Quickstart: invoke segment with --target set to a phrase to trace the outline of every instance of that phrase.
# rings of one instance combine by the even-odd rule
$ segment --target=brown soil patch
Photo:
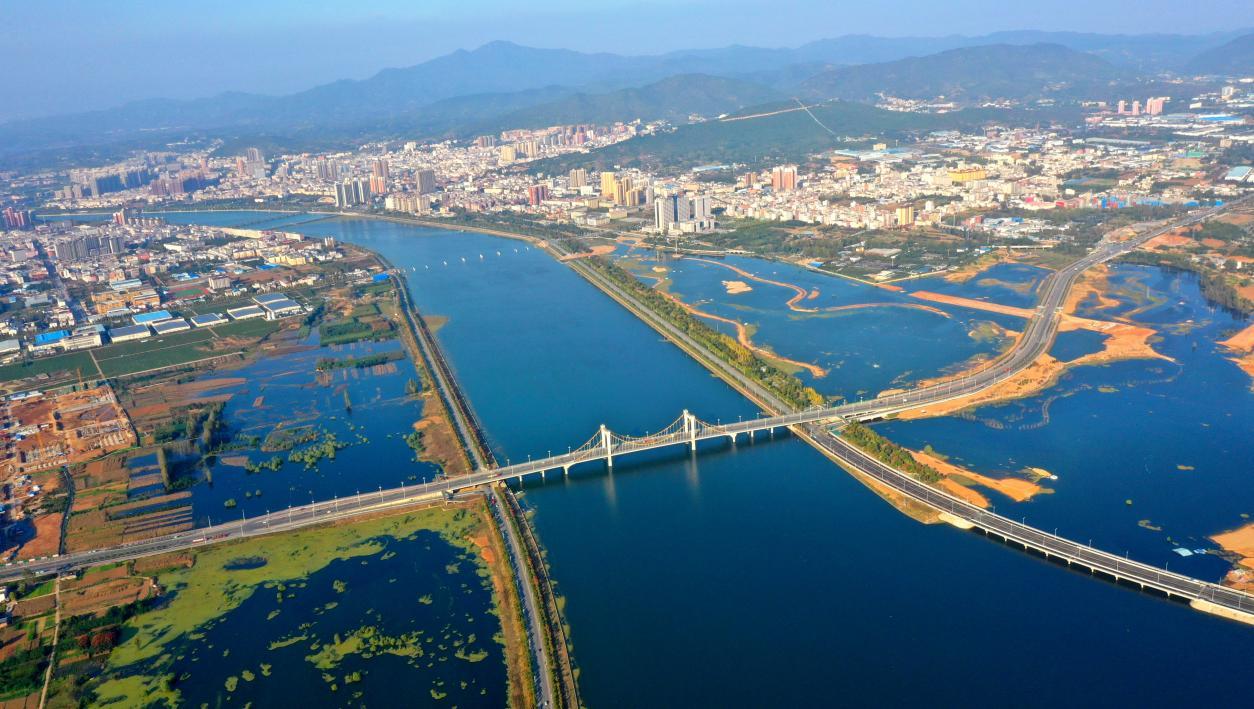
[[[1142,248],[1154,251],[1159,251],[1190,246],[1194,243],[1192,239],[1186,236],[1176,233],[1169,233],[1152,238],[1142,245]]]
[[[174,568],[191,568],[194,564],[195,555],[185,552],[169,553],[140,558],[131,563],[132,571],[139,575],[150,574]]]
[[[12,614],[19,617],[30,617],[42,615],[52,612],[55,608],[56,602],[55,594],[51,592],[35,597],[23,598],[16,603]]]
[[[1254,568],[1254,521],[1234,530],[1211,536],[1211,539],[1221,546],[1224,550],[1241,557],[1241,564],[1250,568]]]
[[[1226,575],[1223,583],[1242,590],[1254,591],[1254,521],[1234,530],[1211,536],[1211,539],[1227,552],[1237,557],[1237,566]]]
[[[934,302],[986,311],[1020,317],[1029,318],[1034,314],[1033,310],[973,299],[943,294],[927,291],[916,291],[909,294],[913,297]]]
[[[438,464],[448,476],[470,474],[471,466],[441,399],[432,390],[426,390],[422,396],[423,404],[423,418],[413,424],[414,430],[424,432],[423,443],[423,451],[419,458],[424,461]]]
[[[1107,292],[1109,288],[1109,269],[1104,265],[1099,265],[1083,273],[1077,280],[1064,303],[1064,313],[1073,313],[1081,304],[1092,298],[1096,299],[1098,309],[1107,309],[1120,305],[1118,300],[1109,296]]]
[[[1252,324],[1230,337],[1220,342],[1220,344],[1234,351],[1249,351],[1254,350],[1254,324]]]
[[[35,709],[40,706],[40,702],[41,692],[37,691],[27,696],[23,697],[10,699],[0,702],[0,709]]]
[[[102,612],[112,607],[125,605],[149,598],[158,592],[153,579],[140,577],[128,577],[115,579],[67,592],[62,589],[62,600],[65,612],[71,615],[79,615]]]
[[[929,466],[941,473],[947,482],[958,482],[949,478],[956,476],[967,479],[982,487],[995,491],[1017,502],[1028,501],[1044,489],[1032,482],[1017,478],[995,478],[972,471],[921,451],[909,451],[918,462]],[[959,484],[965,490],[971,489]]]
[[[609,255],[615,251],[617,247],[613,244],[601,244],[592,247],[589,251],[568,254],[560,257],[558,260],[563,262],[592,257]],[[546,245],[545,242],[541,242],[542,248]]]
[[[939,481],[938,486],[947,492],[971,504],[987,509],[991,504],[989,500],[979,492],[958,482],[948,477],[946,477]]]
[[[59,553],[60,548],[62,513],[52,513],[34,517],[35,537],[22,544],[18,551],[18,558],[25,559],[49,556]]]

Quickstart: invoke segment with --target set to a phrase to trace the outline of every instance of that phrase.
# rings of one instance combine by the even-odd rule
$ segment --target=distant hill
[[[812,107],[809,112],[795,109],[797,103],[789,101],[745,109],[735,116],[741,120],[710,121],[680,127],[671,133],[636,138],[586,154],[565,156],[535,163],[530,166],[531,172],[557,174],[575,167],[594,167],[598,169],[665,166],[690,167],[706,164],[732,164],[765,165],[803,161],[810,155],[856,141],[903,138],[920,131],[973,128],[993,122],[1014,125],[1048,124],[1054,120],[1074,121],[1080,114],[1072,110],[1031,111],[967,110],[937,115],[886,111],[863,103],[835,101]]]
[[[576,93],[553,102],[530,106],[495,118],[472,132],[492,132],[511,127],[523,128],[576,123],[604,123],[633,118],[648,120],[663,119],[682,122],[693,113],[710,117],[784,98],[782,94],[765,86],[735,79],[699,74],[685,74],[667,78],[643,87],[622,89],[603,94]]]
[[[188,101],[152,99],[102,111],[0,123],[0,166],[21,167],[114,159],[129,150],[161,147],[170,142],[221,137],[246,141],[251,135],[307,149],[369,139],[459,134],[478,126],[499,126],[506,119],[532,124],[549,116],[558,122],[604,121],[648,117],[677,117],[689,111],[712,113],[771,99],[770,88],[783,94],[868,99],[888,81],[899,96],[960,92],[966,96],[1030,93],[1057,82],[1065,87],[1108,78],[1114,67],[1094,58],[1097,54],[1120,66],[1160,68],[1178,64],[1239,34],[1133,36],[1042,32],[1011,32],[979,37],[964,36],[893,38],[852,35],[816,41],[794,48],[725,47],[634,56],[527,47],[496,41],[473,50],[462,50],[409,67],[386,69],[367,79],[336,81],[282,97],[235,92]],[[688,87],[692,97],[661,82],[687,75],[707,76]],[[1070,47],[1070,54],[1054,45],[1052,58],[1043,56],[1042,40]],[[714,77],[740,82],[714,87]],[[996,40],[1000,49],[985,47]]]
[[[1050,44],[1018,45],[1001,44],[950,50],[933,55],[881,63],[831,69],[818,74],[801,83],[801,89],[809,96],[853,100],[871,100],[881,93],[904,98],[921,99],[943,96],[953,99],[974,100],[989,98],[1024,98],[1062,93],[1075,94],[1088,92],[1127,77],[1128,73],[1093,55]]]
[[[1223,45],[1200,53],[1189,62],[1186,69],[1191,72],[1199,74],[1243,75],[1247,76],[1254,75],[1254,33],[1238,37]]]

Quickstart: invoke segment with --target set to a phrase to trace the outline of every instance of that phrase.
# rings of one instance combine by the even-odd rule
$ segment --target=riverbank
[[[1219,343],[1234,355],[1229,358],[1251,378],[1251,388],[1254,389],[1254,324],[1252,324]]]

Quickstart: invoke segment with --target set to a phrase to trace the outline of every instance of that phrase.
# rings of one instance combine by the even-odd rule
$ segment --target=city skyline
[[[397,2],[381,2],[348,10],[330,3],[296,4],[285,1],[262,6],[232,1],[205,8],[172,7],[145,1],[102,7],[74,0],[5,8],[0,29],[0,58],[10,70],[10,90],[23,98],[0,108],[0,121],[108,108],[139,100],[159,98],[186,99],[211,96],[230,91],[279,95],[342,79],[365,79],[384,69],[411,66],[448,53],[500,40],[531,46],[636,55],[740,45],[771,48],[795,47],[816,40],[851,35],[886,37],[976,36],[1005,31],[1205,34],[1254,25],[1254,14],[1245,3],[1222,0],[1193,4],[1115,2],[1096,7],[1070,0],[1049,3],[1031,16],[986,0],[963,0],[940,7],[911,0],[882,3],[872,7],[801,0],[787,3],[788,12],[738,2],[732,4],[690,0],[675,4],[606,2],[594,8],[565,0],[547,4],[543,11],[519,10],[493,0],[424,3],[420,8]],[[700,28],[694,32],[662,33],[650,31],[656,17],[663,12],[679,25]]]

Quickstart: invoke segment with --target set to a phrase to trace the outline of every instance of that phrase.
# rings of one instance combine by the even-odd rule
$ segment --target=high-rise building
[[[614,199],[617,187],[617,177],[615,173],[611,172],[602,172],[600,175],[600,194],[603,199]]]
[[[382,158],[373,160],[371,167],[373,177],[374,176],[381,177],[385,180],[390,177],[390,167],[388,161]]]
[[[485,135],[478,137],[475,141],[476,147],[483,148],[491,148],[496,147],[497,141],[494,136]]]
[[[1135,116],[1139,116],[1141,113],[1141,102],[1138,100],[1133,100],[1131,110],[1131,115]]]
[[[248,162],[260,163],[265,162],[265,157],[262,151],[256,147],[251,147],[246,150],[246,158]]]
[[[795,190],[797,187],[797,167],[792,165],[775,167],[772,171],[771,178],[772,190],[778,192]]]
[[[707,221],[712,219],[712,201],[709,196],[702,195],[691,198],[691,219],[698,221]]]
[[[570,189],[577,190],[587,186],[587,171],[582,168],[577,168],[570,171],[568,179],[568,185]]]
[[[319,179],[327,181],[333,182],[339,179],[339,173],[338,164],[324,158],[320,158],[315,163],[315,170]]]
[[[434,193],[436,190],[436,176],[434,170],[425,169],[419,170],[415,173],[416,188],[419,195]]]
[[[387,181],[386,177],[378,175],[371,175],[368,182],[371,193],[375,194],[379,194],[387,192]]]
[[[624,177],[615,181],[613,200],[616,205],[629,205],[629,200],[628,196],[632,190],[632,180],[628,177]]]
[[[547,185],[541,184],[533,185],[528,188],[528,201],[531,206],[537,206],[549,198],[549,189]]]
[[[502,146],[499,150],[498,162],[502,164],[511,164],[517,160],[517,152],[514,146],[509,145],[507,146]]]
[[[659,230],[664,232],[668,230],[672,224],[679,224],[691,220],[691,202],[685,195],[679,194],[661,196],[654,200],[655,216],[655,225]]]
[[[1117,106],[1117,115],[1124,115],[1127,111],[1127,104],[1126,100],[1119,100]]]
[[[915,219],[914,210],[912,206],[907,205],[905,206],[900,206],[895,209],[895,215],[896,225],[899,227],[913,226]]]
[[[368,181],[363,179],[355,179],[336,184],[336,207],[344,207],[365,204],[370,200],[372,192]]]
[[[33,213],[28,210],[19,210],[10,206],[3,209],[3,224],[6,229],[29,229],[33,224]]]

